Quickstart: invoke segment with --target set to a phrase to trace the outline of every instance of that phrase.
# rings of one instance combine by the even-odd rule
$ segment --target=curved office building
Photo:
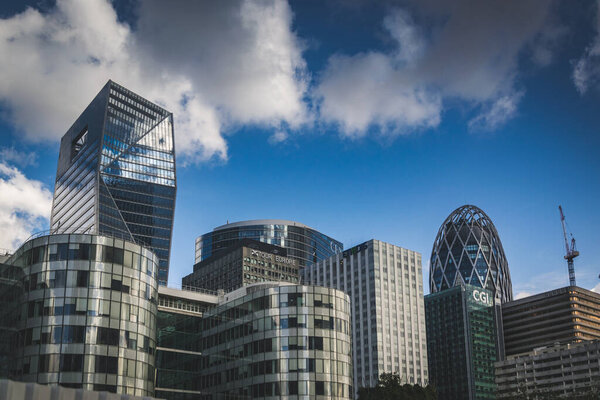
[[[220,305],[204,313],[202,324],[202,364],[200,370],[200,391],[208,394],[205,398],[241,398],[352,399],[352,382],[350,308],[350,297],[340,290],[319,287],[272,283],[260,283],[241,288],[226,295]]]
[[[430,292],[434,293],[457,285],[468,284],[490,290],[503,303],[513,300],[511,280],[507,260],[497,231],[491,219],[478,207],[471,205],[465,205],[453,211],[446,219],[441,226],[434,242],[430,263]]]
[[[23,293],[19,303],[22,315],[19,328],[23,341],[23,348],[19,349],[18,366],[25,381],[143,396],[153,396],[154,365],[156,333],[158,259],[151,251],[133,243],[105,236],[74,234],[62,234],[38,237],[27,242],[6,262],[23,269]]]
[[[213,231],[196,238],[195,264],[230,246],[243,239],[252,239],[286,248],[288,257],[297,259],[301,268],[327,258],[343,250],[343,244],[320,232],[303,224],[294,221],[266,219],[268,220],[251,220],[232,223],[217,227]]]

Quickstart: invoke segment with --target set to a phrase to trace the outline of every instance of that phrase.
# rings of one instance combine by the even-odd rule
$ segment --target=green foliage
[[[359,400],[437,400],[437,394],[435,388],[430,385],[423,387],[419,385],[402,384],[399,374],[385,373],[380,376],[378,386],[371,388],[361,388],[358,390]]]

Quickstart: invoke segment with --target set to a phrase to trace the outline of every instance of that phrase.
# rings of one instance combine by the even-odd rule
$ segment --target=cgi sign
[[[491,305],[493,304],[492,299],[486,292],[478,290],[474,290],[472,294],[474,300],[480,303],[486,304],[487,305]]]

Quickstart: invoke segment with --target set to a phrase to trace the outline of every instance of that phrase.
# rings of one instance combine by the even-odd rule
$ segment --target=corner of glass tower
[[[51,220],[51,230],[56,233],[101,233],[132,240],[153,250],[159,259],[158,280],[161,285],[167,284],[176,192],[176,176],[173,119],[173,114],[112,81],[108,81],[63,137],[61,143]]]

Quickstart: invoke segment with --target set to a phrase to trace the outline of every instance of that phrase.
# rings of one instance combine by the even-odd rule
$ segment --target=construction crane
[[[562,226],[565,243],[566,253],[564,257],[568,262],[568,266],[570,286],[576,286],[575,274],[574,267],[574,260],[580,253],[576,249],[576,244],[575,239],[571,233],[569,234],[571,238],[571,243],[569,247],[569,244],[567,235],[565,217],[561,206],[559,204],[559,208]]]

